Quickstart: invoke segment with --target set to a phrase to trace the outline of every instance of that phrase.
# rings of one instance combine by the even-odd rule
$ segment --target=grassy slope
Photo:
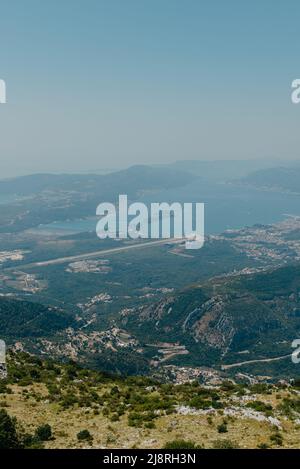
[[[274,447],[279,446],[271,442],[270,437],[276,433],[274,426],[268,421],[258,421],[252,418],[226,417],[228,433],[218,433],[218,426],[224,421],[224,411],[235,406],[246,409],[246,402],[242,403],[243,395],[250,401],[261,401],[272,406],[271,415],[279,420],[282,426],[280,433],[283,439],[283,447],[296,449],[299,445],[300,428],[290,407],[281,410],[283,398],[292,398],[300,410],[299,392],[293,388],[265,387],[223,386],[208,390],[197,384],[178,385],[153,383],[147,378],[133,378],[123,379],[107,376],[95,371],[83,370],[73,365],[59,365],[41,361],[24,354],[18,354],[9,358],[9,381],[7,386],[12,392],[8,393],[6,388],[0,395],[0,402],[6,409],[10,415],[17,417],[18,421],[25,431],[32,434],[39,425],[49,423],[53,429],[54,439],[44,444],[48,448],[68,448],[91,447],[91,442],[78,442],[76,433],[87,428],[93,436],[92,446],[96,448],[162,448],[166,442],[176,439],[191,440],[207,448],[213,447],[217,439],[236,441],[241,448],[255,448],[262,443]],[[196,401],[202,407],[224,407],[214,409],[210,422],[207,415],[182,415],[175,412],[174,404],[191,406]],[[117,410],[121,414],[118,421],[113,421]],[[138,414],[143,416],[141,420],[131,419]],[[145,428],[149,422],[153,423],[155,428]],[[157,417],[152,417],[159,408],[161,415]],[[264,411],[258,414],[265,418],[268,414]]]

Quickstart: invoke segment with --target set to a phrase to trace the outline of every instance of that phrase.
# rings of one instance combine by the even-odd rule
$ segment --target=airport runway
[[[54,265],[69,263],[77,261],[84,260],[101,257],[124,252],[131,250],[153,247],[161,245],[170,244],[181,244],[185,239],[166,239],[146,242],[126,245],[117,248],[113,248],[87,253],[80,254],[72,256],[62,257],[45,261],[36,262],[27,264],[22,264],[2,270],[6,271],[10,271],[15,270],[32,268],[39,267],[44,267]]]

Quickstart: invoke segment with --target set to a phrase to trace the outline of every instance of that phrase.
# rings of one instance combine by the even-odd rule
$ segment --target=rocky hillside
[[[148,377],[121,378],[82,368],[73,362],[63,365],[22,353],[10,353],[8,357],[8,379],[0,381],[0,447],[51,448],[204,448],[295,448],[299,445],[300,429],[300,394],[299,381],[291,385],[287,383],[246,385],[224,380],[217,385],[205,386],[196,381],[187,381],[177,385]]]
[[[291,361],[292,341],[300,336],[300,264],[295,264],[271,270],[253,273],[246,272],[216,277],[206,282],[193,285],[180,292],[168,292],[162,300],[138,307],[123,309],[111,319],[111,324],[104,330],[95,329],[93,322],[87,325],[61,310],[27,302],[4,298],[0,298],[0,336],[18,350],[22,349],[38,354],[46,354],[57,359],[73,359],[94,368],[128,375],[147,374],[164,366],[169,365],[202,367],[207,366],[216,370],[225,370],[230,374],[241,371],[276,378],[294,377],[299,375],[298,367]]]
[[[122,325],[146,344],[158,345],[162,348],[169,344],[174,346],[174,356],[170,358],[173,363],[218,366],[231,363],[279,357],[292,353],[291,344],[300,334],[300,265],[296,264],[266,272],[215,278],[204,284],[192,286],[178,294],[170,296],[160,302],[140,308],[123,318]],[[160,361],[160,355],[154,351],[154,360]],[[185,347],[185,353],[176,353],[181,347]]]
[[[30,338],[50,336],[54,333],[67,327],[74,326],[75,322],[74,318],[61,309],[48,307],[33,302],[18,300],[7,297],[0,297],[0,337],[8,342]]]

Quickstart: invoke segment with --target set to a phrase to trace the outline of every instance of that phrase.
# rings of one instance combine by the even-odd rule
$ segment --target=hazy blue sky
[[[291,105],[290,90],[292,79],[300,77],[300,0],[275,1],[271,0],[205,0],[0,0],[0,77],[7,82],[8,103],[0,106],[0,152],[2,176],[15,173],[38,171],[74,171],[127,166],[136,163],[156,163],[184,159],[220,159],[231,158],[298,157],[300,140],[300,105]]]

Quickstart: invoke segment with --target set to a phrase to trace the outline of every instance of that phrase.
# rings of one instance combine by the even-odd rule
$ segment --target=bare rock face
[[[139,315],[139,319],[142,321],[149,321],[153,320],[157,321],[161,319],[168,311],[169,308],[173,303],[175,299],[174,297],[169,297],[169,298],[159,301],[161,302],[155,303],[142,309]]]
[[[225,298],[218,295],[210,299],[201,306],[201,318],[192,325],[193,335],[196,341],[201,341],[212,347],[217,348],[225,352],[230,345],[235,332],[232,317],[227,312],[225,307],[226,303],[226,296]]]
[[[127,329],[153,347],[153,356],[157,362],[171,360],[177,364],[193,364],[197,366],[215,366],[216,364],[237,363],[241,362],[241,355],[246,351],[251,359],[261,359],[287,355],[290,353],[290,345],[300,328],[300,266],[296,265],[273,269],[269,272],[255,272],[248,275],[233,275],[222,278],[218,277],[202,284],[195,284],[181,291],[168,295],[162,300],[133,309],[128,317]],[[163,348],[161,344],[168,344]],[[183,351],[187,358],[183,357]]]

